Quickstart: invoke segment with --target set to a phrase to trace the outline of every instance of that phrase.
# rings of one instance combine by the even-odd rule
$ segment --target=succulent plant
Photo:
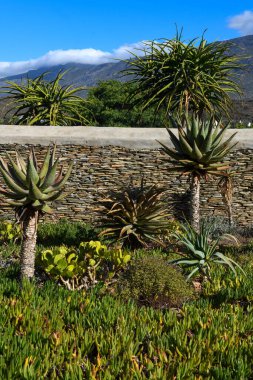
[[[180,243],[186,248],[186,252],[182,254],[183,257],[176,259],[171,261],[172,264],[177,264],[182,265],[186,268],[190,268],[192,269],[189,275],[188,274],[188,279],[197,274],[201,274],[210,280],[211,272],[210,274],[211,267],[215,264],[220,264],[227,265],[236,275],[236,267],[242,271],[245,274],[243,270],[238,263],[229,257],[218,251],[218,244],[220,239],[217,239],[211,242],[210,235],[212,227],[211,225],[207,226],[203,224],[200,228],[200,232],[197,232],[189,225],[186,226],[182,225],[182,233],[178,234],[176,233],[175,235]]]
[[[168,228],[169,223],[168,218],[169,214],[165,203],[160,198],[165,192],[163,188],[158,188],[154,185],[145,187],[142,181],[140,186],[135,187],[131,185],[118,191],[112,191],[109,196],[101,201],[107,212],[106,215],[106,221],[104,224],[105,229],[100,235],[116,240],[123,243],[123,245],[128,245],[133,247],[146,246],[148,241],[153,241],[162,245],[159,235]]]
[[[102,282],[106,285],[108,285],[126,265],[130,261],[131,257],[128,253],[119,249],[115,250],[108,250],[106,246],[99,241],[81,242],[78,248],[62,246],[44,250],[39,258],[40,264],[45,271],[52,278],[57,280],[71,290],[81,289],[83,288],[87,289],[92,287],[99,282]]]
[[[51,82],[45,79],[48,73],[45,72],[33,79],[27,78],[19,84],[12,81],[6,81],[7,86],[2,87],[1,92],[7,95],[6,98],[10,100],[9,104],[10,106],[6,114],[12,113],[11,121],[15,124],[22,125],[83,125],[89,122],[83,115],[83,109],[86,109],[87,102],[77,94],[85,89],[82,87],[75,88],[72,86],[61,86],[60,82],[67,71],[63,72],[60,71],[56,77]]]
[[[182,120],[170,118],[171,125],[178,130],[178,137],[168,128],[167,130],[174,148],[171,148],[160,142],[162,149],[170,158],[169,162],[173,162],[174,166],[172,169],[182,173],[191,175],[191,223],[194,228],[199,229],[199,207],[200,177],[207,179],[209,175],[224,176],[229,168],[229,163],[224,161],[225,156],[230,152],[237,143],[232,140],[237,133],[232,134],[228,139],[224,140],[224,134],[229,125],[223,127],[221,121],[217,122],[213,116],[206,120],[202,120],[196,116],[186,117]]]
[[[6,190],[0,187],[0,193],[12,200],[8,203],[17,208],[18,216],[22,218],[22,214],[27,210],[31,208],[38,211],[46,213],[52,213],[50,203],[61,198],[64,186],[70,175],[72,168],[72,163],[69,167],[67,173],[63,177],[63,169],[62,167],[57,175],[57,171],[59,164],[59,159],[55,159],[56,145],[54,145],[52,153],[49,147],[42,167],[38,166],[36,157],[33,149],[32,148],[26,163],[20,154],[16,151],[16,163],[9,154],[7,154],[9,161],[8,165],[0,156],[0,171],[9,190]]]
[[[21,273],[22,277],[33,277],[34,273],[34,253],[36,244],[38,216],[42,213],[52,213],[51,203],[62,198],[64,187],[71,173],[72,167],[72,162],[64,176],[62,166],[58,172],[59,162],[59,158],[55,160],[56,144],[52,150],[48,148],[44,161],[42,165],[38,165],[36,157],[32,148],[26,163],[19,153],[16,152],[16,163],[8,153],[7,156],[9,161],[8,163],[2,158],[0,158],[0,171],[8,189],[0,188],[0,193],[9,199],[9,204],[15,208],[17,219],[22,223],[23,229],[23,235],[21,253]]]
[[[221,121],[216,121],[214,116],[207,120],[202,120],[197,117],[194,116],[190,117],[186,117],[182,120],[170,118],[171,126],[178,129],[178,137],[167,127],[174,149],[172,149],[160,142],[162,146],[162,150],[172,158],[173,162],[177,164],[176,169],[185,173],[195,173],[200,176],[210,174],[218,175],[223,173],[229,167],[229,163],[223,163],[222,161],[225,157],[237,143],[232,140],[237,133],[232,134],[227,140],[223,141],[225,131],[229,128],[229,124],[224,127]]]
[[[125,60],[126,68],[122,70],[123,75],[129,76],[130,83],[136,84],[136,88],[133,93],[131,99],[133,103],[142,105],[144,109],[152,105],[156,106],[156,111],[165,110],[167,114],[177,112],[181,115],[188,111],[201,116],[205,114],[225,114],[228,118],[233,105],[230,93],[240,94],[241,90],[236,77],[238,71],[242,69],[243,65],[239,63],[240,57],[231,53],[231,43],[208,43],[204,37],[193,39],[187,43],[182,39],[182,32],[177,33],[174,39],[162,39],[154,41],[145,41],[135,52],[131,52],[129,58]]]

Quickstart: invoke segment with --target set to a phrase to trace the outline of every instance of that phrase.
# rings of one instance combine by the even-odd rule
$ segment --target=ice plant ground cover
[[[216,267],[212,274],[212,281],[203,283],[202,293],[175,308],[158,308],[142,306],[130,299],[121,298],[114,286],[109,291],[101,283],[89,290],[70,291],[42,275],[41,268],[37,274],[37,281],[20,284],[18,280],[18,247],[12,242],[1,245],[0,310],[0,379],[36,379],[40,378],[59,379],[109,379],[113,378],[130,379],[159,379],[186,378],[191,374],[192,378],[247,379],[253,375],[253,335],[252,331],[253,319],[253,301],[252,248],[251,244],[240,248],[223,248],[224,253],[237,260],[247,274],[238,272],[237,277],[223,266]],[[135,252],[136,257],[158,256],[171,259],[172,253],[153,249]],[[37,256],[45,249],[39,240]],[[45,229],[42,234],[39,230],[39,239],[45,240]]]

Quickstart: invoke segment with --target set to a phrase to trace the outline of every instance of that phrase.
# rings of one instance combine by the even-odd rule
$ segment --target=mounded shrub
[[[121,296],[126,299],[132,298],[137,301],[140,305],[152,306],[158,308],[178,307],[184,302],[193,298],[193,291],[180,271],[168,263],[164,258],[157,256],[146,256],[134,260],[127,270],[120,277],[118,284],[118,291]]]

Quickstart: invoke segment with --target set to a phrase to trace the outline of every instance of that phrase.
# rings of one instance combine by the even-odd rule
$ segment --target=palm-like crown
[[[8,190],[0,188],[0,193],[10,199],[9,204],[17,208],[18,215],[23,215],[26,210],[34,209],[46,213],[51,213],[52,211],[50,204],[52,201],[59,200],[63,195],[63,188],[71,173],[73,163],[71,163],[65,175],[63,175],[63,166],[58,171],[59,162],[59,158],[55,159],[56,146],[54,145],[52,152],[49,146],[43,165],[39,166],[33,149],[32,148],[26,163],[21,155],[16,151],[16,163],[9,154],[7,154],[9,161],[8,163],[0,157],[0,171],[7,186]]]
[[[174,149],[172,149],[160,142],[159,142],[162,146],[162,150],[172,158],[173,162],[177,162],[178,166],[173,168],[173,170],[177,169],[185,173],[195,173],[200,175],[213,174],[224,174],[223,170],[229,169],[229,164],[222,161],[225,157],[237,143],[237,142],[232,141],[236,133],[232,134],[229,138],[224,141],[224,134],[229,125],[222,128],[221,121],[217,122],[214,118],[210,118],[208,121],[204,121],[194,116],[185,118],[185,123],[171,118],[170,120],[173,127],[178,129],[178,137],[167,127]]]

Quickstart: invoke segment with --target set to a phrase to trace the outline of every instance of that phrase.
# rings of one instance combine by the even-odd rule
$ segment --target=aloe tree
[[[67,72],[59,72],[55,79],[50,81],[45,80],[46,72],[34,79],[27,78],[20,84],[10,81],[6,81],[8,86],[3,86],[1,92],[8,95],[4,98],[9,100],[9,109],[7,113],[13,113],[11,120],[14,124],[23,125],[81,125],[89,123],[83,115],[83,110],[86,106],[87,102],[76,94],[85,89],[81,87],[75,88],[72,86],[61,86],[60,81]]]
[[[221,123],[216,121],[214,117],[209,118],[205,122],[196,116],[186,117],[183,121],[170,118],[172,126],[178,129],[178,137],[173,133],[171,129],[167,128],[174,150],[160,142],[163,151],[170,157],[170,161],[175,166],[171,169],[190,175],[191,181],[190,187],[191,193],[191,201],[190,205],[191,211],[191,225],[197,232],[199,229],[199,223],[200,215],[199,211],[200,199],[200,178],[207,178],[212,175],[219,176],[226,176],[229,168],[229,163],[224,161],[225,156],[230,152],[237,143],[232,140],[237,133],[232,134],[228,139],[224,139],[224,134],[229,125],[223,127]]]
[[[52,214],[53,210],[50,206],[53,201],[60,200],[63,196],[63,189],[71,173],[72,167],[72,162],[64,176],[62,166],[58,171],[59,165],[59,157],[55,161],[56,146],[54,145],[53,149],[48,148],[44,161],[42,165],[38,165],[34,150],[32,149],[26,162],[18,152],[16,152],[16,161],[8,154],[8,162],[0,157],[0,171],[8,189],[0,188],[0,193],[8,198],[8,202],[15,210],[17,220],[21,223],[22,227],[21,264],[21,279],[34,277],[35,257],[35,253],[37,234],[37,229],[38,219],[41,214],[46,213]]]
[[[142,104],[144,109],[152,105],[156,106],[157,111],[162,108],[168,113],[176,112],[181,114],[190,111],[201,116],[206,112],[212,114],[225,113],[229,118],[229,111],[232,105],[230,94],[235,93],[240,94],[241,92],[236,80],[236,72],[243,67],[239,62],[240,57],[231,54],[231,44],[226,42],[207,43],[203,36],[201,39],[194,39],[187,43],[181,40],[181,34],[178,34],[174,39],[161,39],[157,41],[150,41],[144,42],[142,47],[131,53],[130,59],[123,61],[127,64],[127,68],[122,71],[123,75],[130,76],[130,82],[137,84],[136,89],[133,95],[133,104]]]

